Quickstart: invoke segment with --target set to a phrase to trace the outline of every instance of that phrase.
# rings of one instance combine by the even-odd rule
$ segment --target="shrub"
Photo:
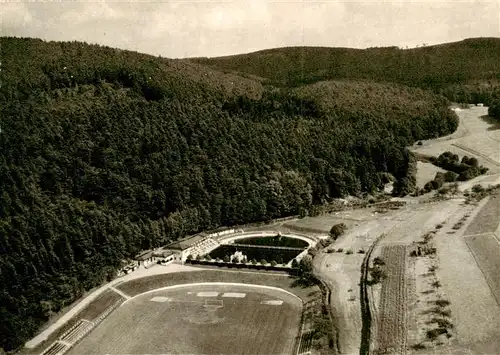
[[[335,240],[343,234],[347,228],[347,226],[343,223],[338,223],[340,224],[336,224],[331,228],[330,233],[331,237],[335,239]]]
[[[346,254],[348,255],[353,254],[353,251],[351,249],[347,249],[349,250],[346,250]]]
[[[445,181],[448,182],[455,182],[457,180],[458,176],[458,174],[454,172],[450,171],[447,171],[444,175]]]
[[[472,187],[472,191],[475,193],[482,193],[485,189],[479,184],[477,184]]]
[[[342,253],[343,252],[343,248],[339,248],[338,247],[337,252]]]
[[[270,266],[274,266],[273,267],[277,265],[277,262],[274,260],[272,260],[270,264],[272,265]]]
[[[451,303],[447,300],[438,300],[434,302],[437,303],[435,304],[441,307],[444,307],[449,305]]]
[[[359,248],[358,253],[363,254],[365,253],[365,250],[364,249],[360,249]]]
[[[261,259],[260,264],[265,265],[267,265],[267,261],[265,259]]]
[[[379,257],[375,257],[373,263],[375,265],[385,265],[385,262]]]
[[[293,259],[291,264],[292,268],[298,268],[299,266],[299,264],[295,258]]]
[[[441,328],[432,329],[427,331],[426,335],[428,339],[433,340],[435,340],[439,335],[448,333],[448,330],[445,328],[443,328],[439,327]]]
[[[439,224],[434,227],[437,229],[441,229],[443,226],[443,224]]]

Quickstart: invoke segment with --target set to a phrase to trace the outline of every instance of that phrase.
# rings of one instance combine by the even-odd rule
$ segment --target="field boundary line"
[[[131,297],[123,302],[120,307],[124,305],[129,301],[143,295],[159,291],[168,290],[172,290],[180,288],[184,288],[200,286],[235,286],[242,287],[257,288],[268,289],[282,292],[292,296],[297,299],[302,303],[302,299],[298,296],[288,291],[278,287],[264,285],[252,284],[239,283],[225,282],[198,282],[196,283],[180,284],[162,287],[153,290],[149,290]]]
[[[110,291],[111,290],[118,294],[126,299],[130,299],[131,297],[132,296],[128,295],[122,291],[118,289],[111,285],[109,287]]]

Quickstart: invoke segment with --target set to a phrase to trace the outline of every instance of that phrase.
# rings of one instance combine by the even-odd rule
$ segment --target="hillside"
[[[295,88],[275,88],[263,85],[257,80],[222,73],[196,64],[81,43],[59,43],[30,39],[1,38],[2,60],[0,99],[0,347],[6,350],[16,349],[33,336],[50,316],[80,297],[83,292],[114,277],[122,259],[132,257],[141,249],[160,245],[200,230],[308,213],[314,206],[344,195],[360,195],[378,190],[393,176],[396,180],[396,194],[411,192],[415,182],[410,173],[415,161],[405,148],[416,141],[450,133],[457,128],[457,118],[443,98],[422,90],[393,84],[380,84],[363,81],[333,81]]]
[[[444,94],[452,101],[481,102],[488,103],[493,97],[500,98],[500,38],[473,38],[457,42],[410,49],[399,49],[395,47],[386,47],[362,49],[310,47],[296,47],[272,49],[246,54],[215,58],[193,58],[189,61],[214,67],[225,71],[249,74],[263,78],[264,83],[280,86],[295,86],[333,79],[358,79],[398,83],[410,86],[431,89]]]

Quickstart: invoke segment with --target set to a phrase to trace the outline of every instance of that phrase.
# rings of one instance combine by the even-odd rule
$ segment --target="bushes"
[[[335,240],[343,234],[347,228],[347,227],[344,223],[341,223],[333,225],[330,231],[330,236]]]
[[[439,155],[438,159],[431,159],[431,162],[435,165],[447,170],[449,171],[444,175],[444,179],[440,174],[439,176],[438,185],[441,180],[448,182],[452,182],[456,180],[465,181],[473,178],[487,172],[488,168],[478,165],[478,160],[474,157],[463,156],[460,162],[458,155],[452,153],[447,151]],[[458,176],[451,174],[452,173],[458,174]],[[434,188],[439,188],[440,186]]]

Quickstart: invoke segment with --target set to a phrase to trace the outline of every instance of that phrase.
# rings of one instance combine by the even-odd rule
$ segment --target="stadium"
[[[305,330],[304,310],[314,302],[321,303],[317,286],[301,287],[294,286],[294,279],[287,273],[245,271],[211,268],[195,268],[182,265],[187,257],[185,250],[209,253],[219,248],[224,251],[231,245],[269,252],[273,250],[287,253],[293,258],[307,251],[317,240],[276,236],[276,232],[250,233],[226,234],[218,238],[203,236],[192,239],[194,246],[186,239],[169,246],[166,250],[175,251],[177,247],[182,247],[172,261],[189,270],[181,272],[169,272],[112,283],[100,295],[62,327],[33,349],[30,354],[54,355],[103,354],[271,354],[306,354],[310,347],[309,335]],[[154,265],[153,260],[142,260],[143,265]],[[143,252],[141,256],[152,256]]]

